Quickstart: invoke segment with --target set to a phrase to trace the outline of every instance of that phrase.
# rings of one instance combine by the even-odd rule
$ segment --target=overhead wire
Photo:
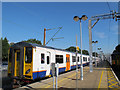
[[[108,4],[107,0],[106,1],[106,2],[110,12],[111,12],[111,9],[109,3]]]
[[[108,28],[109,26],[108,35],[108,54],[110,52],[109,48],[110,50],[110,31],[111,19],[109,20],[109,24]],[[112,12],[108,1],[106,0],[107,5],[110,13]]]
[[[39,15],[38,14],[33,12],[24,6],[17,5],[17,3],[14,3],[14,5],[20,8],[25,9],[23,10],[30,14],[34,16],[38,16],[39,18]],[[53,28],[51,29],[46,29],[46,31],[56,29],[58,28]],[[49,42],[48,40],[47,45]],[[42,25],[42,27],[43,27],[43,26]],[[60,27],[59,26],[59,28],[60,28]],[[50,40],[51,40],[51,39],[50,38]]]
[[[3,20],[8,23],[14,24],[14,25],[24,29],[26,30],[26,29],[25,25],[21,24],[18,23],[13,21],[12,19],[12,21],[7,19]],[[32,13],[33,12],[29,12],[27,11],[31,11],[27,9],[26,10],[24,6],[18,6],[16,3],[12,4],[18,7],[21,7],[23,9],[28,13],[32,15],[37,15]],[[7,7],[5,4],[4,7]],[[29,31],[31,28],[28,28]],[[34,30],[33,29],[33,31],[34,31]]]
[[[63,27],[59,27],[58,31],[56,31],[56,32],[48,41],[45,45],[47,45],[53,38],[62,28]]]
[[[6,22],[14,25],[25,30],[30,30],[35,31],[34,29],[30,28],[28,28],[28,26],[21,24],[20,24],[17,22],[15,22],[12,20],[5,19],[4,21]],[[16,4],[18,3],[14,3],[12,4],[22,9],[24,9],[24,12],[25,10],[28,14],[32,14],[30,15],[37,17],[35,16],[40,16],[36,13],[35,13],[23,6],[20,6]],[[37,31],[34,33],[41,33]],[[4,7],[7,7],[5,4]],[[42,25],[41,27],[43,27]]]

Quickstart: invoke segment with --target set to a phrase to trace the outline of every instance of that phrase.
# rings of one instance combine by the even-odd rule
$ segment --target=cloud
[[[95,32],[96,36],[97,36],[102,39],[106,38],[107,37],[105,33],[103,32]]]

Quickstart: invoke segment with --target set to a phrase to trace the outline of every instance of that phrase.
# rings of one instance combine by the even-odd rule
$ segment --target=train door
[[[24,71],[23,75],[28,79],[32,79],[32,70],[33,64],[32,66],[33,61],[32,60],[33,56],[33,52],[32,47],[24,47],[24,66],[23,70],[24,68],[23,72]]]
[[[70,55],[68,54],[66,54],[66,71],[70,70]]]
[[[20,50],[16,50],[15,53],[15,67],[14,72],[14,76],[19,76],[20,70]]]
[[[47,71],[46,72],[46,76],[50,75],[50,53],[46,53],[46,67]]]

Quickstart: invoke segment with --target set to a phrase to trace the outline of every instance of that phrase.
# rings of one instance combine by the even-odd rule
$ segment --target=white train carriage
[[[29,79],[33,80],[38,78],[42,78],[47,76],[51,76],[51,67],[50,69],[51,63],[59,63],[59,73],[71,70],[76,68],[76,60],[75,53],[67,51],[60,49],[58,49],[50,47],[42,46],[37,44],[33,44],[24,42],[20,42],[11,46],[9,50],[8,70],[8,74],[13,77],[19,79]],[[83,55],[83,66],[88,65],[89,63],[89,56],[87,55]],[[78,64],[79,68],[80,66],[80,60],[81,58],[79,53],[77,56]]]

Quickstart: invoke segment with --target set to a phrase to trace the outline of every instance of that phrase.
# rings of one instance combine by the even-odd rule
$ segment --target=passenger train
[[[58,49],[51,47],[44,46],[36,44],[29,43],[23,42],[18,42],[10,47],[9,50],[8,68],[8,75],[15,79],[32,80],[49,76],[49,78],[52,74],[51,68],[51,63],[59,63],[59,73],[60,73],[71,70],[76,68],[76,60],[75,53],[73,52],[68,51],[60,49]],[[90,60],[88,55],[83,55],[83,66],[88,65]],[[81,58],[79,53],[77,56],[78,63],[78,67],[80,67],[80,62]],[[98,60],[100,59],[96,57],[96,60]],[[94,63],[94,60],[93,61]]]

